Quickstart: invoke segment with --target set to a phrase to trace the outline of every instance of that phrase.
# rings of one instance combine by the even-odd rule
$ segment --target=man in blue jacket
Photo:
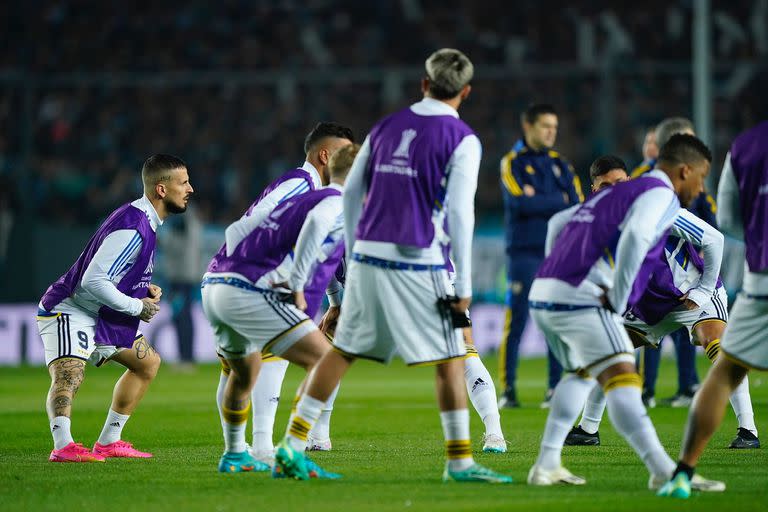
[[[583,200],[580,183],[571,165],[552,149],[557,136],[558,118],[553,106],[546,104],[533,104],[522,114],[521,119],[524,135],[501,160],[501,179],[505,213],[505,231],[508,287],[506,299],[505,328],[500,350],[500,378],[504,391],[499,403],[499,407],[518,407],[515,385],[519,345],[528,317],[528,293],[535,273],[544,257],[544,249],[548,220],[555,213]],[[546,407],[552,391],[559,380],[562,369],[552,355],[548,352],[549,370],[548,391],[542,406]]]

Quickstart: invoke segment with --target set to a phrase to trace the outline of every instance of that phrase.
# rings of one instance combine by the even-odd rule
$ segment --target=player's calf
[[[50,457],[51,461],[60,462],[64,461],[71,462],[88,461],[88,457],[82,454],[78,447],[74,442],[71,432],[71,409],[73,400],[84,378],[84,372],[85,362],[79,359],[71,358],[64,358],[52,362],[49,367],[49,371],[52,381],[46,400],[46,404],[54,446]]]

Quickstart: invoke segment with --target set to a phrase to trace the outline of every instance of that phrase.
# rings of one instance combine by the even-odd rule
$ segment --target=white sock
[[[758,435],[757,429],[754,420],[754,413],[750,395],[748,376],[745,376],[742,382],[733,392],[730,397],[730,402],[737,417],[739,427],[749,430],[756,436]]]
[[[110,408],[104,426],[97,442],[100,444],[105,445],[113,443],[121,439],[121,434],[124,427],[130,416],[121,414],[114,411]]]
[[[567,374],[557,385],[551,400],[549,413],[546,421],[545,428],[536,465],[545,470],[554,470],[561,466],[561,455],[563,444],[574,422],[580,413],[581,407],[594,385],[594,379],[585,379],[574,374]]]
[[[58,416],[50,421],[50,427],[54,443],[54,449],[58,450],[66,446],[74,441],[71,434],[71,418],[64,416]]]
[[[264,362],[261,367],[255,384],[251,394],[253,411],[252,442],[253,451],[271,451],[273,447],[273,432],[276,412],[278,407],[282,385],[289,362],[285,360],[280,359],[272,361]]]
[[[584,431],[590,434],[594,434],[598,431],[606,405],[606,400],[602,388],[596,381],[595,385],[587,398],[579,425]]]
[[[220,420],[223,430],[225,427],[225,422],[223,412],[223,408],[224,394],[225,390],[228,380],[228,375],[221,371],[219,381],[216,393],[216,398],[217,408],[220,416]]]
[[[236,453],[244,452],[247,447],[245,439],[245,432],[247,424],[247,420],[250,413],[250,403],[243,410],[232,410],[222,407],[223,425],[223,429],[225,444],[225,452]]]
[[[446,445],[448,466],[449,471],[461,471],[473,466],[474,462],[471,452],[470,432],[469,423],[469,414],[468,409],[456,409],[458,410],[441,411],[440,416]]]
[[[628,442],[644,463],[651,474],[658,477],[669,478],[674,470],[676,465],[665,451],[660,442],[654,427],[642,402],[641,395],[642,381],[638,375],[633,385],[622,385],[608,389],[606,393],[607,406],[610,418],[615,428]]]
[[[330,439],[330,422],[335,400],[339,391],[340,383],[333,391],[326,402],[317,421],[312,428],[310,435],[317,440],[326,440]]]
[[[473,356],[465,358],[465,378],[468,394],[472,404],[485,425],[486,435],[497,435],[503,437],[500,422],[500,416],[496,396],[496,390],[491,376],[487,369],[479,357]]]
[[[319,417],[326,403],[304,394],[298,402],[296,412],[289,424],[286,434],[286,439],[294,450],[302,452],[306,449],[307,443],[307,436]]]

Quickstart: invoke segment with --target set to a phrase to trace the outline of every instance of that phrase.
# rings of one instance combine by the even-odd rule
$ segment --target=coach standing
[[[500,379],[504,392],[499,403],[500,407],[518,407],[515,385],[519,345],[528,315],[528,295],[534,274],[544,257],[544,249],[548,219],[562,209],[583,200],[579,179],[575,174],[572,166],[553,150],[557,134],[558,118],[553,106],[546,104],[533,104],[522,114],[521,121],[524,135],[501,160],[501,178],[505,215],[505,242],[507,258],[507,283],[505,327],[500,350]],[[547,407],[552,391],[559,379],[562,368],[548,351],[549,373],[548,390],[542,407]]]

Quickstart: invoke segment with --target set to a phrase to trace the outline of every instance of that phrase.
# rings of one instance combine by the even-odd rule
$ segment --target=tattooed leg
[[[46,405],[47,414],[50,420],[58,416],[63,416],[70,417],[72,402],[83,380],[84,376],[85,361],[73,358],[64,358],[53,362],[49,367],[52,382],[47,396]]]
[[[126,367],[126,371],[117,382],[114,389],[111,409],[119,414],[130,415],[141,400],[150,384],[157,374],[161,363],[161,358],[155,349],[143,337],[136,340],[132,348],[120,351],[110,359]]]

